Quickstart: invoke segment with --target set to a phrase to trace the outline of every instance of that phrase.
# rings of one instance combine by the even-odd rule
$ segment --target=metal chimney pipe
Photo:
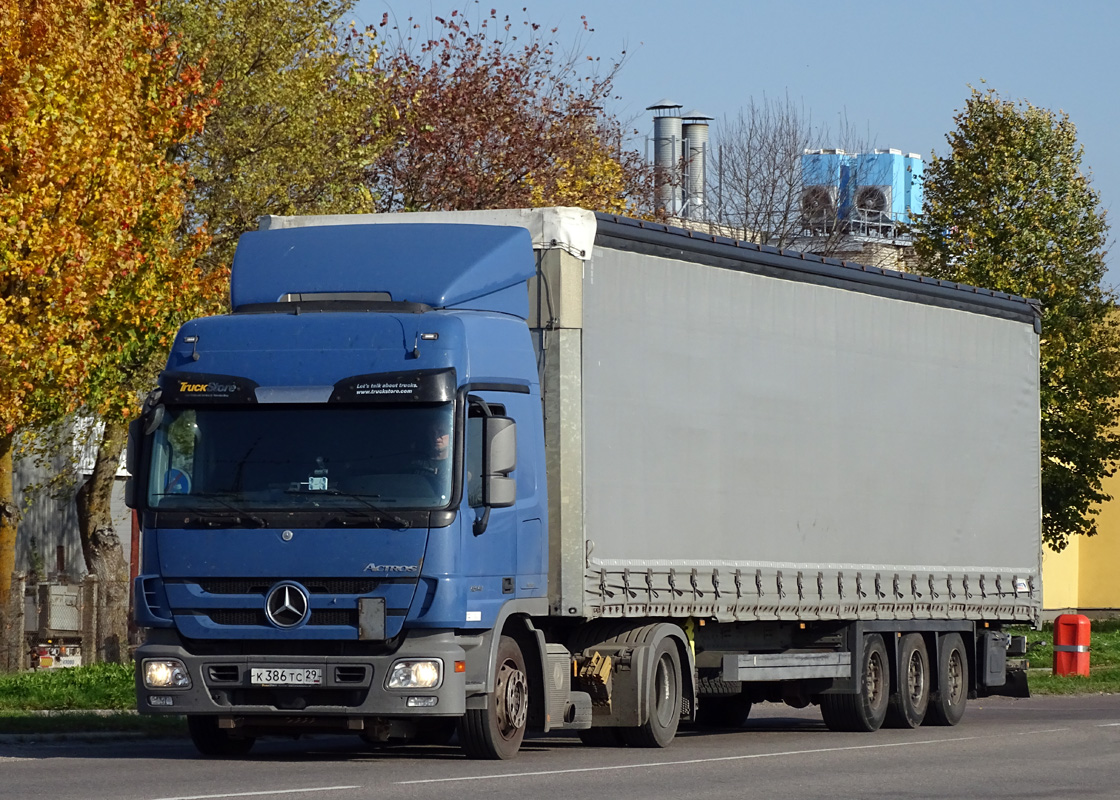
[[[646,108],[654,112],[654,169],[657,205],[671,216],[679,216],[683,205],[680,167],[683,154],[682,120],[679,113],[681,105],[666,98]]]
[[[712,118],[694,110],[683,115],[682,133],[684,142],[684,204],[683,215],[692,220],[701,220],[705,219],[706,160],[709,141],[709,122]]]

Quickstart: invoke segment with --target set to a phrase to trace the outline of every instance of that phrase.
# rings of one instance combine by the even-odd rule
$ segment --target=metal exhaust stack
[[[680,216],[683,205],[682,194],[681,166],[683,150],[682,119],[680,115],[681,105],[665,98],[646,109],[654,112],[654,163],[657,207],[672,217]]]
[[[684,120],[682,127],[684,146],[684,204],[682,216],[692,220],[702,220],[706,218],[705,208],[706,162],[709,140],[709,123],[713,118],[694,110],[682,115]]]

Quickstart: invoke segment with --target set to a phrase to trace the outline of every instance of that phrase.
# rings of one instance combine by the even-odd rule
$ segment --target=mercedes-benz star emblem
[[[266,596],[265,611],[267,619],[278,628],[290,628],[298,626],[306,621],[310,612],[310,606],[308,592],[301,586],[294,583],[280,583],[273,587]]]

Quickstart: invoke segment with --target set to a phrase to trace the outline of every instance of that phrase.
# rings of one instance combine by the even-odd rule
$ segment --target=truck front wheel
[[[474,759],[509,759],[516,755],[524,738],[529,706],[529,687],[524,658],[519,645],[512,637],[501,636],[495,664],[494,691],[487,698],[486,709],[468,709],[459,724],[459,738],[463,750],[468,757]]]

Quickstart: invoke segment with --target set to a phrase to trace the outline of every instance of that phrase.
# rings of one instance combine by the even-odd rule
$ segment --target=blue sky
[[[595,33],[583,39],[584,52],[607,59],[625,50],[629,58],[616,82],[618,99],[611,110],[647,133],[653,128],[646,106],[666,97],[719,120],[735,116],[749,97],[788,95],[811,112],[814,122],[834,125],[844,118],[876,146],[921,154],[945,154],[955,111],[962,107],[971,86],[992,88],[1008,99],[1024,99],[1035,105],[1065,111],[1077,126],[1084,164],[1113,225],[1109,248],[1115,250],[1120,228],[1120,138],[1120,2],[1101,0],[987,0],[938,0],[934,2],[780,2],[776,0],[536,0],[471,2],[467,0],[359,0],[356,11],[360,21],[375,25],[388,10],[403,23],[410,15],[422,22],[459,8],[474,16],[493,8],[519,22],[526,16],[548,28],[559,26],[558,41],[564,45],[576,41],[584,14]],[[1109,283],[1120,285],[1120,255],[1109,254]]]

